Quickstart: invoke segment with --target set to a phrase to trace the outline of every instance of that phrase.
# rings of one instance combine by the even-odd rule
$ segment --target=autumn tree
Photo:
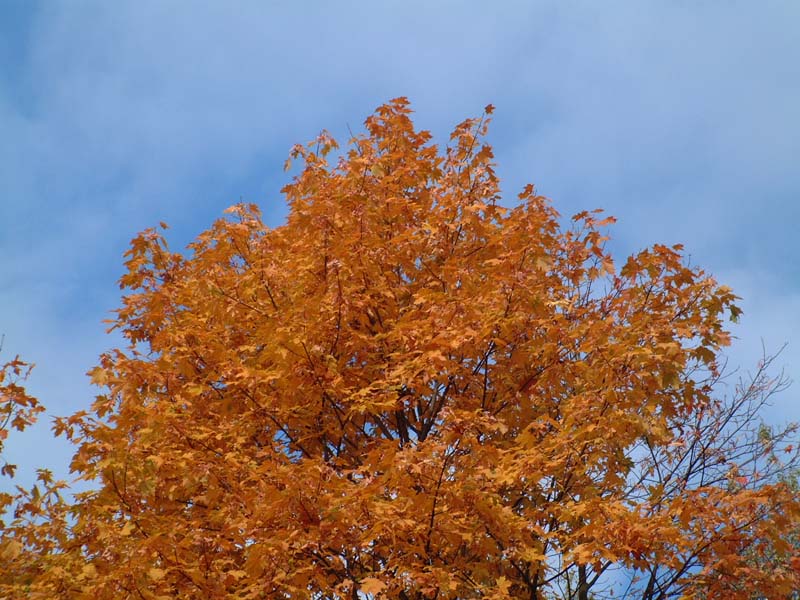
[[[681,246],[655,245],[616,265],[604,247],[611,218],[585,211],[564,224],[551,204],[527,185],[512,208],[502,207],[492,152],[483,139],[492,109],[457,126],[443,152],[413,126],[407,101],[401,97],[379,108],[344,152],[327,133],[290,153],[303,169],[283,190],[291,210],[284,226],[267,228],[254,205],[234,207],[182,253],[171,252],[162,233],[148,229],[133,240],[120,284],[127,291],[113,325],[130,343],[104,354],[90,375],[102,392],[88,411],[55,420],[54,429],[76,444],[72,470],[94,488],[66,502],[62,485],[43,472],[39,488],[18,493],[0,540],[0,597],[13,598],[455,599],[724,598],[784,598],[799,585],[798,561],[789,542],[800,518],[800,503],[783,475],[797,464],[793,428],[777,431],[760,428],[762,405],[783,385],[764,364],[753,379],[724,391],[721,349],[731,341],[724,322],[739,315],[733,292],[684,260]]]

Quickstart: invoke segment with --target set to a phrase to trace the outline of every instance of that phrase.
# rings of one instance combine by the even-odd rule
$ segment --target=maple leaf
[[[360,583],[360,591],[365,594],[375,595],[379,593],[385,589],[386,585],[380,580],[376,578],[372,577],[368,577],[363,579]]]

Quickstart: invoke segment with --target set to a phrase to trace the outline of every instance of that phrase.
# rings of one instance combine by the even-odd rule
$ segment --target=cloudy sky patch
[[[619,257],[657,242],[684,243],[693,260],[739,292],[745,312],[730,362],[748,367],[759,357],[762,336],[768,351],[790,342],[779,362],[795,380],[800,373],[800,254],[796,243],[800,206],[800,36],[800,6],[795,2],[609,2],[599,3],[479,2],[195,3],[6,0],[0,8],[0,332],[5,333],[4,357],[18,353],[38,364],[29,386],[56,415],[86,407],[94,395],[84,375],[100,352],[119,343],[101,323],[119,303],[118,279],[127,242],[140,230],[166,220],[172,245],[180,249],[239,199],[261,204],[268,224],[279,225],[287,213],[278,191],[288,179],[281,166],[290,147],[327,128],[343,141],[377,105],[402,94],[411,98],[418,127],[431,129],[442,143],[453,125],[491,103],[498,107],[491,131],[507,205],[529,181],[565,215],[599,206],[620,219],[612,234]],[[10,444],[9,455],[28,475],[39,464],[65,474],[69,449],[50,441],[47,423]],[[770,419],[800,418],[795,387],[781,397]]]

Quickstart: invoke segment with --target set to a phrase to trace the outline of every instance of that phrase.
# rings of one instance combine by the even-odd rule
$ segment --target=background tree
[[[681,248],[656,245],[629,258],[618,272],[604,246],[604,229],[613,219],[582,212],[564,229],[555,210],[528,185],[513,209],[502,208],[490,148],[482,140],[492,109],[457,126],[444,153],[412,126],[405,98],[380,107],[332,166],[337,146],[328,134],[291,152],[305,167],[284,190],[291,210],[286,225],[269,230],[253,206],[238,206],[191,244],[187,256],[172,252],[154,229],[133,239],[121,284],[128,292],[114,322],[130,346],[105,353],[90,376],[105,390],[89,411],[55,421],[55,430],[77,444],[72,469],[97,487],[65,504],[58,484],[45,477],[42,491],[20,493],[14,519],[2,530],[0,596],[39,598],[578,598],[783,598],[798,586],[798,566],[786,536],[797,529],[800,503],[780,475],[797,461],[788,445],[793,429],[767,433],[759,429],[761,405],[782,385],[762,372],[728,399],[718,399],[721,348],[730,342],[723,320],[738,317],[734,293],[682,259]]]

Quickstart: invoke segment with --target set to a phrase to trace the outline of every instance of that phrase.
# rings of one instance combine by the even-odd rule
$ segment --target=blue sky
[[[5,335],[4,358],[18,354],[38,364],[28,387],[57,415],[87,407],[94,395],[84,374],[102,351],[121,343],[101,323],[119,303],[118,279],[127,242],[140,230],[166,220],[172,247],[181,248],[237,200],[260,203],[268,223],[278,226],[287,214],[278,190],[288,179],[281,166],[292,144],[309,140],[326,127],[343,142],[380,103],[402,94],[412,99],[416,123],[444,141],[453,125],[493,102],[497,108],[491,135],[508,205],[529,181],[564,214],[601,207],[620,219],[612,233],[618,258],[654,243],[684,243],[694,263],[707,268],[740,295],[745,313],[729,358],[747,371],[760,356],[762,338],[768,351],[790,343],[777,364],[800,381],[800,252],[797,241],[800,212],[800,5],[796,2],[447,2],[212,2],[3,0],[0,4],[0,328]],[[24,483],[35,466],[48,466],[64,477],[71,452],[66,443],[51,441],[46,418],[42,427],[11,439],[6,457],[20,464]],[[776,400],[771,420],[800,419],[797,385]]]

